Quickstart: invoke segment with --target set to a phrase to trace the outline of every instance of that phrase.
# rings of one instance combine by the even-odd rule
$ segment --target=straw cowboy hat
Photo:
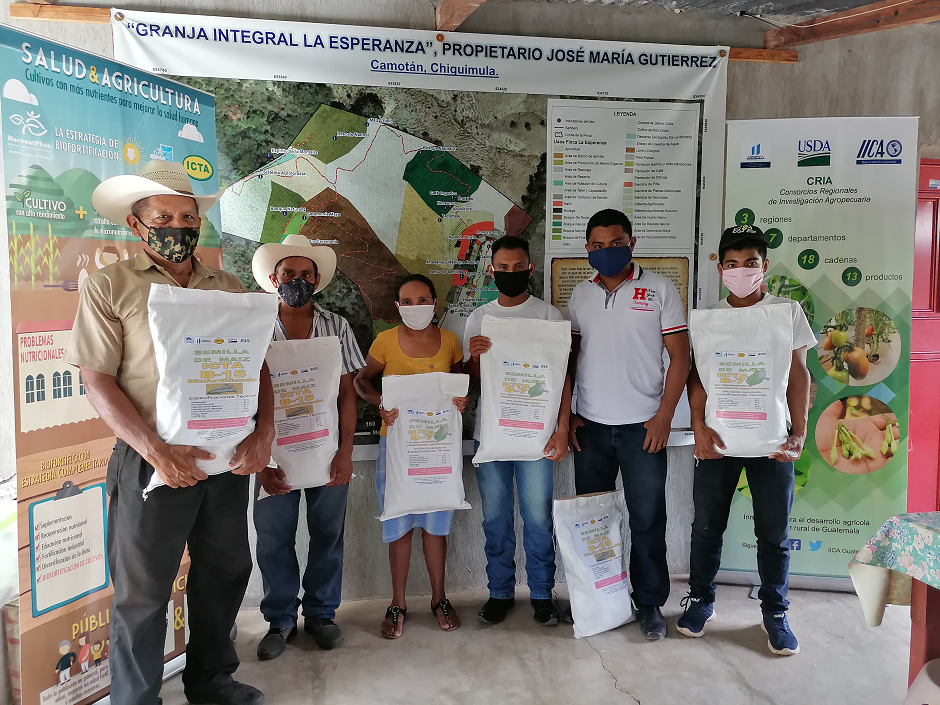
[[[315,263],[320,279],[315,292],[321,291],[328,285],[334,276],[336,268],[336,253],[329,247],[312,245],[306,237],[300,234],[288,234],[281,243],[269,243],[262,245],[256,250],[252,260],[252,272],[257,283],[267,292],[277,293],[277,288],[270,282],[270,275],[274,273],[276,264],[287,257],[303,257],[309,259]]]
[[[133,204],[140,200],[151,196],[164,195],[177,195],[191,197],[195,200],[199,214],[205,214],[222,196],[224,189],[213,195],[194,196],[192,183],[182,163],[154,159],[142,166],[136,175],[121,175],[107,179],[99,184],[92,195],[92,205],[101,216],[118,225],[127,227],[127,216],[131,214]]]

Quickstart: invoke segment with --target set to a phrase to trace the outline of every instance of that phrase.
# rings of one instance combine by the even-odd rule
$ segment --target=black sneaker
[[[636,609],[642,635],[648,640],[653,641],[663,639],[666,635],[666,623],[659,606],[636,605]]]
[[[507,614],[514,606],[515,602],[514,598],[504,599],[494,598],[490,597],[478,613],[477,617],[480,623],[494,625],[500,623],[504,620]]]
[[[257,649],[257,655],[259,660],[263,661],[275,659],[284,652],[288,641],[296,635],[297,631],[296,626],[289,629],[270,628],[268,632],[259,643]]]
[[[534,620],[539,624],[543,626],[556,626],[559,622],[560,612],[552,599],[531,599],[530,601],[534,609]]]
[[[221,685],[209,687],[203,690],[184,693],[187,700],[194,705],[263,705],[265,697],[261,691],[249,685],[232,680]]]
[[[304,631],[313,636],[314,640],[321,649],[327,650],[331,650],[340,646],[344,643],[344,637],[341,630],[332,619],[321,618],[319,619],[305,619],[304,624]]]
[[[764,614],[761,627],[768,636],[768,647],[773,654],[787,656],[799,653],[800,649],[798,641],[789,626],[785,612]]]
[[[686,636],[696,638],[701,637],[705,631],[705,625],[715,619],[714,603],[706,602],[699,598],[688,595],[682,599],[681,604],[684,608],[684,612],[677,622],[677,631]]]

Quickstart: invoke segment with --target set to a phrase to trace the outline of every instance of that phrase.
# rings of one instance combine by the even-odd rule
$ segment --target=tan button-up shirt
[[[148,300],[151,283],[180,286],[172,276],[142,251],[132,260],[120,261],[90,275],[82,286],[70,344],[64,358],[66,363],[114,376],[119,387],[131,401],[143,420],[152,430],[156,431],[156,393],[158,378],[154,349],[148,321]],[[193,258],[193,271],[187,288],[236,292],[245,291],[243,286],[235,275],[205,265]]]

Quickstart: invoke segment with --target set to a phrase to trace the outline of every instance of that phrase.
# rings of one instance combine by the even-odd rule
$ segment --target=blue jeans
[[[690,594],[707,602],[714,602],[716,591],[714,580],[720,566],[723,533],[727,526],[731,505],[742,469],[746,470],[748,485],[752,496],[755,535],[757,540],[757,563],[762,585],[758,594],[764,614],[784,611],[788,608],[789,517],[794,495],[794,468],[792,462],[784,463],[768,458],[724,458],[698,461],[695,468],[693,494],[695,510],[691,540]]]
[[[514,525],[514,512],[513,477],[518,489],[520,511],[523,521],[523,540],[526,557],[527,581],[531,599],[550,599],[554,588],[555,560],[552,519],[553,483],[553,462],[546,458],[534,461],[498,461],[481,463],[476,471],[482,504],[488,584],[491,598],[508,599],[514,597],[516,539]]]
[[[575,431],[582,451],[574,451],[575,483],[577,495],[615,490],[617,472],[621,473],[631,532],[630,575],[634,601],[637,605],[662,606],[668,597],[670,586],[666,555],[666,507],[665,488],[667,472],[667,460],[665,448],[657,453],[650,453],[642,449],[647,432],[642,423],[611,426],[584,419],[584,424]]]
[[[345,514],[348,486],[328,487],[322,486],[254,500],[254,521],[257,534],[257,561],[262,574],[264,593],[260,609],[272,628],[288,629],[296,626],[300,606],[305,619],[333,618],[341,600]],[[303,577],[303,599],[298,598],[301,582],[295,544],[301,493],[306,495],[306,517],[310,539],[307,563]]]

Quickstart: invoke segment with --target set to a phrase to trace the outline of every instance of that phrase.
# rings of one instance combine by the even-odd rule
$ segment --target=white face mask
[[[413,330],[418,331],[425,329],[431,324],[435,311],[435,305],[410,305],[402,306],[396,302],[396,305],[403,322],[407,327]]]

